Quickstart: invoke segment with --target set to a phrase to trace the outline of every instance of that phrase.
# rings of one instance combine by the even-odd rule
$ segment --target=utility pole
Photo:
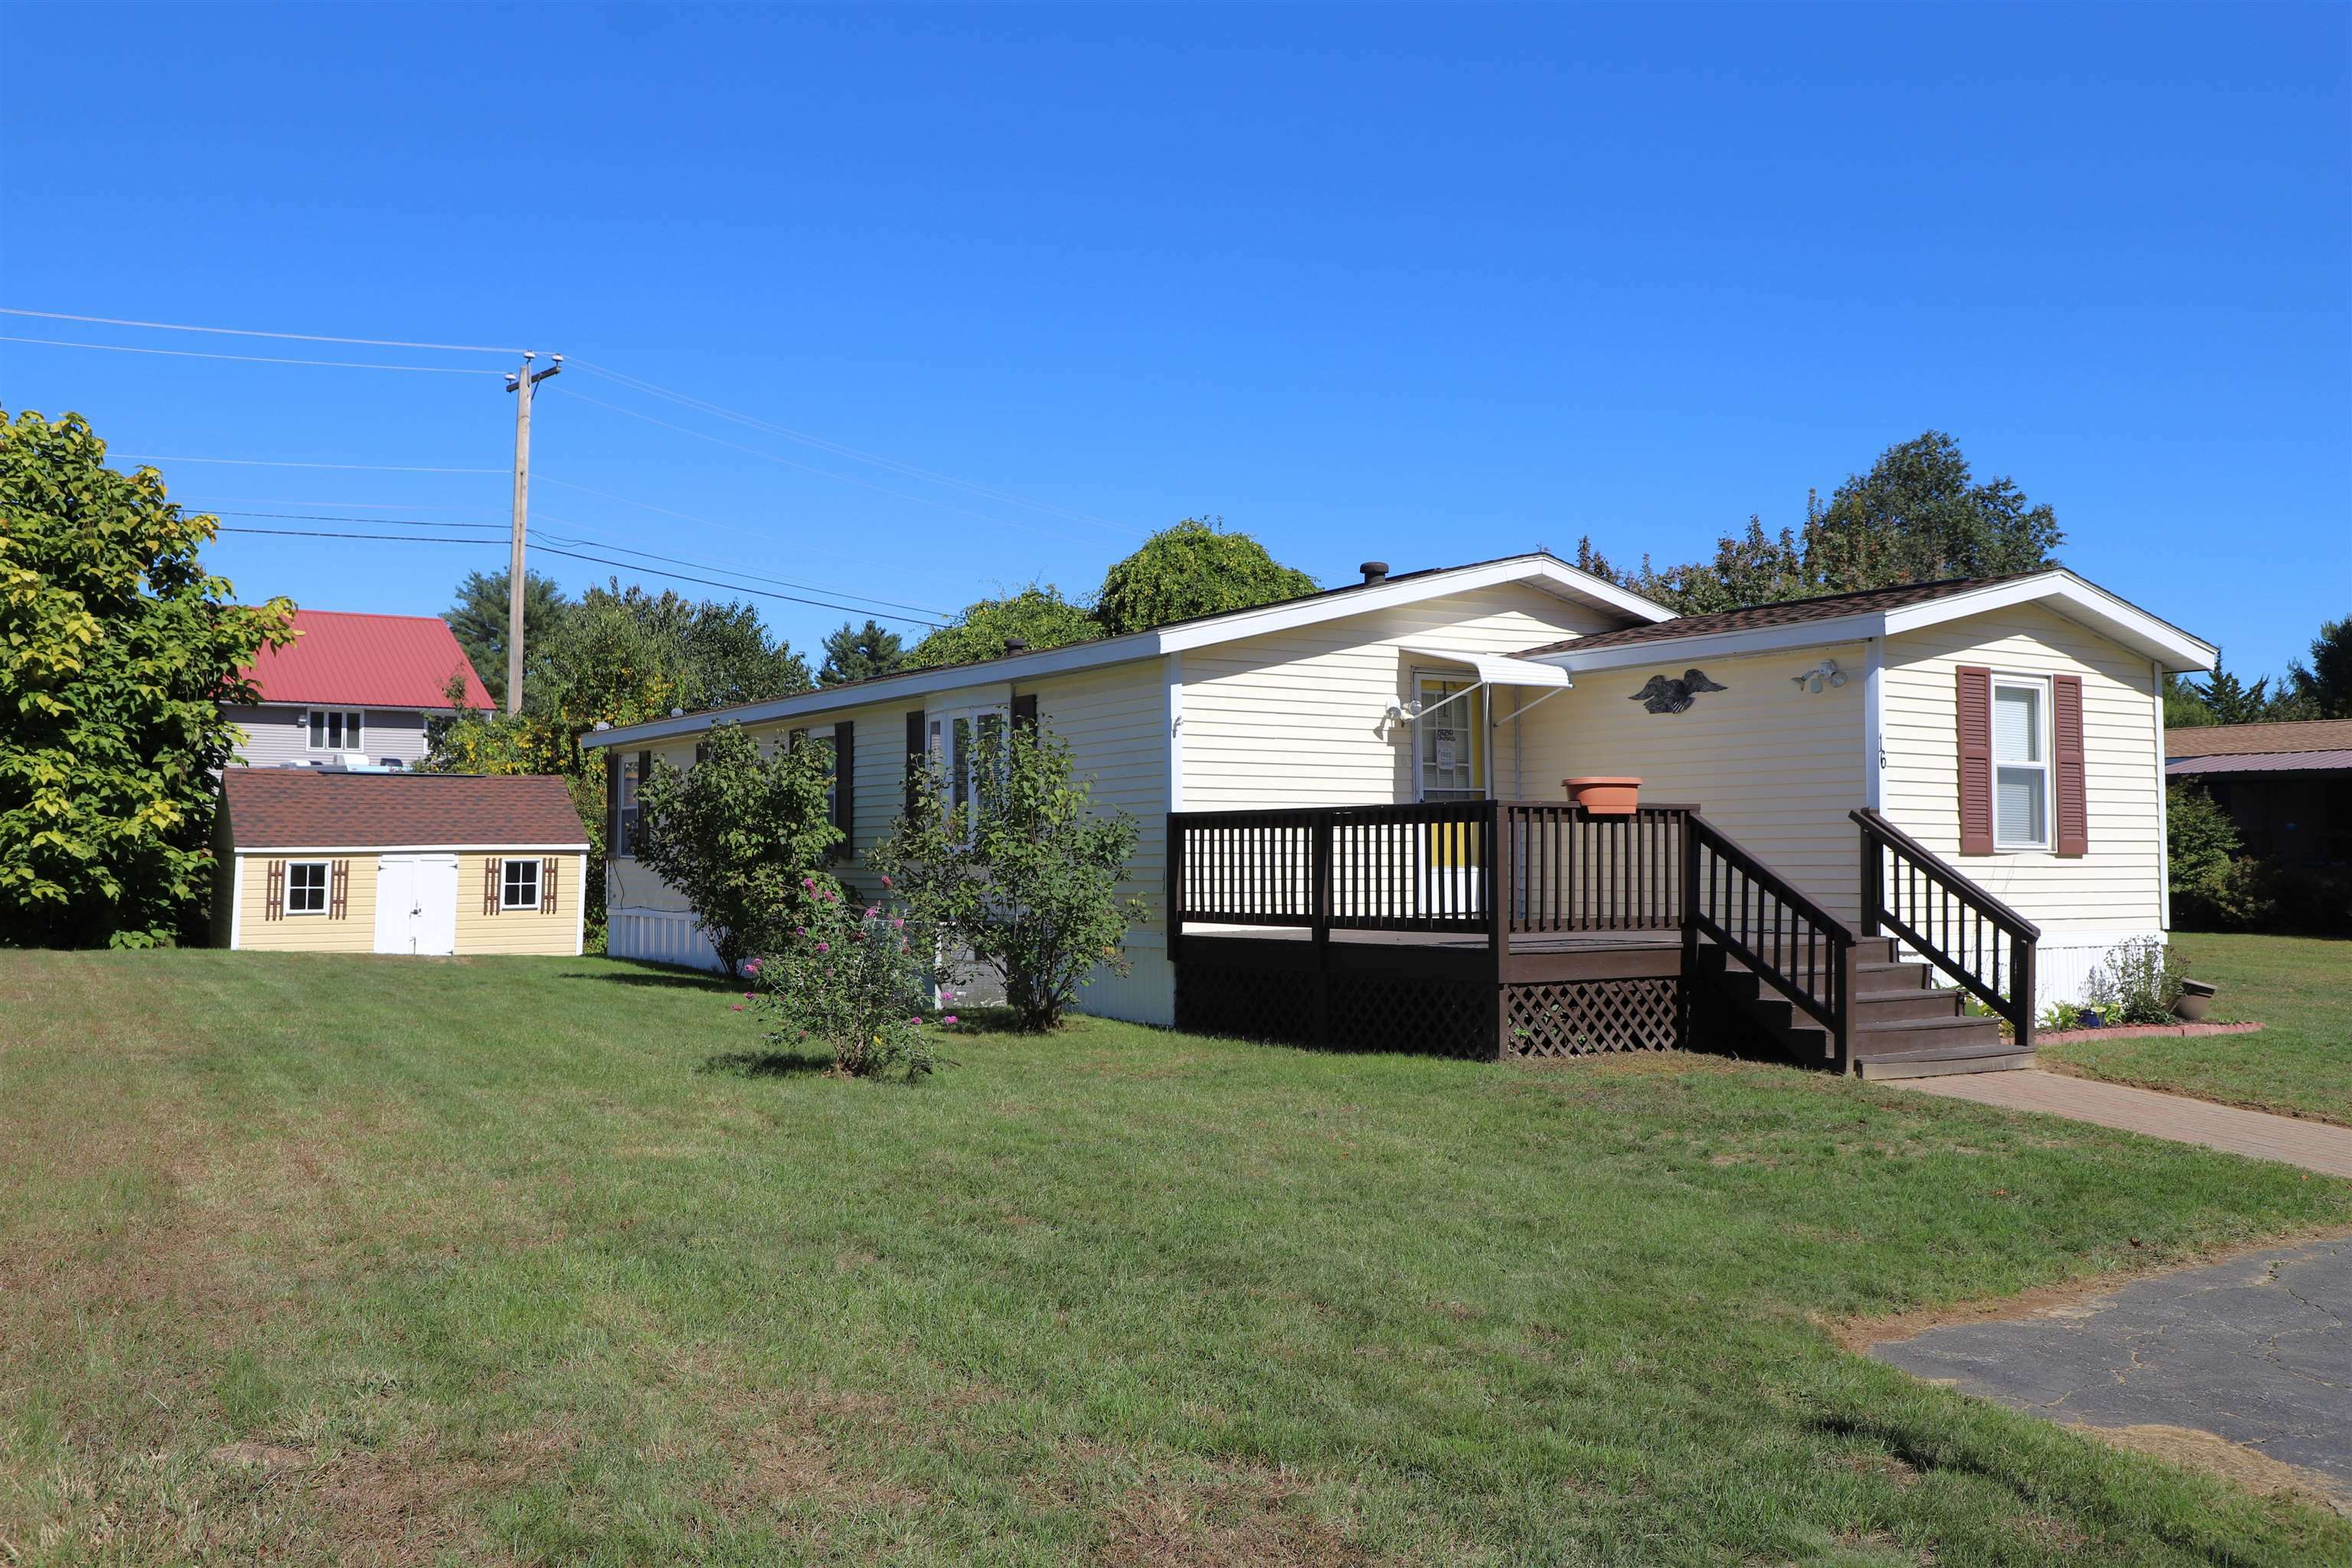
[[[535,353],[525,353],[519,371],[509,375],[506,389],[516,396],[516,423],[511,521],[509,631],[507,649],[508,713],[520,713],[522,701],[524,640],[524,609],[527,580],[525,560],[529,468],[530,419],[534,388],[538,382],[562,373],[562,355],[553,354],[550,367],[534,373],[530,368]]]

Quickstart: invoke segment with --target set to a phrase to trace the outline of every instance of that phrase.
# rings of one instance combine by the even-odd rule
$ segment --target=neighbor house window
[[[2050,786],[2047,684],[2037,680],[1995,678],[1992,684],[1992,747],[1995,770],[1994,807],[1996,845],[2000,848],[2042,849],[2049,848]]]
[[[308,715],[310,749],[338,752],[364,751],[362,714],[355,710],[311,710]]]
[[[322,861],[292,861],[288,864],[284,911],[289,915],[326,913],[328,909],[330,879],[330,863]]]
[[[540,884],[541,864],[537,859],[509,859],[503,862],[501,909],[509,910],[536,910],[541,904]]]

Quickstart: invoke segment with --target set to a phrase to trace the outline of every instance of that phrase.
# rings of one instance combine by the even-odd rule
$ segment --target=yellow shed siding
[[[237,900],[237,947],[242,950],[371,952],[374,946],[377,854],[371,850],[335,856],[314,856],[277,852],[246,852],[236,856]],[[266,919],[268,867],[278,859],[348,861],[349,867],[345,917],[339,920],[324,914],[289,914],[276,921]]]
[[[518,954],[575,955],[579,951],[584,857],[577,854],[507,856],[467,853],[458,856],[456,931],[457,955]],[[536,909],[484,913],[485,864],[509,858],[532,858],[557,864],[556,909],[550,914]]]
[[[2148,659],[2040,606],[2023,605],[1891,637],[1884,679],[1885,809],[1895,822],[2048,931],[2153,929],[2163,921],[2163,804],[2158,772],[2156,678]],[[1986,665],[1998,674],[2074,675],[2082,679],[2088,854],[2065,858],[2047,851],[2010,851],[1962,858],[1959,844],[1955,669],[1961,665]]]
[[[1664,649],[1657,665],[1577,675],[1573,689],[1532,710],[1522,722],[1521,752],[1528,798],[1562,799],[1561,779],[1582,774],[1638,775],[1644,800],[1697,805],[1715,823],[1833,912],[1852,921],[1858,915],[1857,837],[1848,814],[1865,801],[1864,725],[1866,646],[1859,643],[1728,658],[1689,658]],[[1653,714],[1633,698],[1654,674],[1677,679],[1695,663],[1727,690],[1702,693],[1684,713]],[[1825,658],[1834,658],[1849,682],[1813,694],[1790,679]],[[1497,743],[1508,746],[1508,725]]]
[[[1421,661],[1400,651],[1412,644],[1503,655],[1614,625],[1609,618],[1533,588],[1507,584],[1189,651],[1181,655],[1183,802],[1187,810],[1244,809],[1408,801],[1414,798],[1409,730],[1383,722],[1384,710],[1410,696],[1411,670]],[[1496,776],[1505,794],[1512,791],[1507,752],[1501,752]]]

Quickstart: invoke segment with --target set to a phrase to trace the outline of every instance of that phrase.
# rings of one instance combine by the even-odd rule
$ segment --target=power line
[[[852,476],[845,475],[695,430],[633,410],[590,397],[574,390],[564,389],[565,396],[621,415],[802,471],[858,486],[919,505],[929,506],[994,525],[1017,527],[1076,542],[1091,542],[1066,533],[971,510],[929,498],[902,492]]]
[[[366,346],[385,346],[452,352],[478,352],[516,355],[528,351],[498,347],[337,336],[156,322],[0,307],[0,314],[88,323],[282,340],[325,342]]]
[[[851,591],[767,576],[713,563],[645,552],[623,545],[586,540],[568,539],[562,535],[541,533],[541,537],[572,543],[589,544],[648,560],[711,570],[749,580],[813,592],[835,594],[845,598],[866,600],[873,604],[946,618],[952,613],[931,606],[921,606],[860,595]],[[550,517],[546,520],[562,527],[586,526]]]
[[[1128,533],[1142,531],[1104,519],[1037,501],[891,458],[860,450],[662,387],[575,357],[570,363],[638,391],[837,455],[1009,504],[1019,505],[1073,521]]]
[[[394,525],[456,529],[495,529],[502,531],[508,529],[509,523],[458,521],[347,516],[336,514],[297,514],[243,510],[212,510],[184,506],[183,510],[207,515],[289,521],[336,521],[386,526]]]
[[[308,366],[485,375],[504,375],[504,372],[469,367],[451,367],[299,359],[186,351],[0,334],[0,342],[5,342],[176,357]]]
[[[864,615],[873,618],[936,628],[942,623],[912,616],[878,613],[866,607],[758,589],[542,544],[541,552],[680,582],[695,584],[740,594],[838,611],[846,615]],[[279,530],[230,526],[218,531],[225,533],[436,544],[499,545],[505,542],[478,537],[443,538],[407,534],[370,534],[342,531]]]

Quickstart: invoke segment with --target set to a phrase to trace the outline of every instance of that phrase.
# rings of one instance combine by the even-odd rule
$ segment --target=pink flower
[[[795,928],[794,932],[795,937],[805,937],[808,933],[803,926],[800,928]]]
[[[754,957],[743,965],[743,972],[748,975],[755,976],[759,974],[763,967],[762,961]]]
[[[820,941],[816,945],[816,951],[821,953],[829,952],[830,949],[830,943]]]
[[[754,993],[748,991],[742,994],[744,1000],[748,1002],[754,1000]]]
[[[804,889],[812,892],[815,890],[815,885],[812,877],[803,877],[801,880],[801,884]]]
[[[744,1010],[743,1005],[739,1003],[731,1005],[730,1010],[739,1011]]]
[[[943,1015],[940,1021],[943,1025],[950,1026],[957,1025],[960,1021],[956,1015]]]
[[[879,912],[878,906],[869,906],[864,912],[863,918],[870,920],[878,918]]]
[[[903,918],[893,918],[889,922],[890,927],[893,931],[903,929],[904,923]]]
[[[827,902],[838,902],[838,891],[827,888],[823,895]]]
[[[881,884],[886,889],[894,886],[892,879],[886,875],[880,879]]]
[[[943,1003],[953,1000],[956,994],[951,988],[944,986],[940,988],[939,994]]]

